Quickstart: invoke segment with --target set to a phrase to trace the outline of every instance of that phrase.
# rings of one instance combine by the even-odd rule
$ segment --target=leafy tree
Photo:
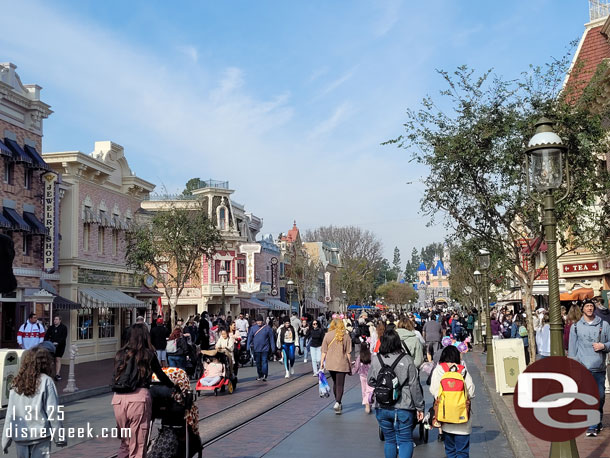
[[[165,209],[153,213],[147,224],[140,224],[127,234],[126,260],[129,266],[138,272],[152,274],[164,290],[170,308],[172,324],[174,324],[175,308],[187,281],[199,279],[199,274],[203,257],[210,259],[223,242],[221,235],[214,222],[209,219],[207,208],[203,208],[201,201],[195,200],[189,207],[170,205]]]
[[[428,270],[434,266],[434,259],[437,254],[440,258],[443,253],[443,248],[444,248],[442,243],[432,243],[421,249],[420,258],[425,264]]]
[[[200,188],[200,178],[190,178],[192,179],[188,180],[182,193],[182,195],[187,196],[191,196],[193,195],[192,191]]]
[[[531,67],[517,80],[506,80],[489,72],[478,74],[464,65],[452,73],[439,71],[447,86],[438,102],[427,96],[419,109],[407,109],[406,134],[388,142],[409,150],[415,160],[429,168],[429,176],[423,180],[426,186],[421,206],[433,223],[439,215],[454,232],[454,238],[459,241],[474,239],[492,252],[492,261],[499,270],[514,276],[524,291],[530,338],[530,352],[535,353],[531,300],[534,281],[544,270],[544,265],[536,264],[543,244],[543,233],[539,206],[529,196],[523,171],[524,147],[533,134],[535,121],[543,115],[555,121],[555,129],[567,146],[569,167],[574,180],[571,194],[556,207],[558,235],[564,254],[577,247],[597,251],[608,237],[599,229],[608,226],[602,223],[607,218],[609,181],[607,171],[599,167],[598,153],[606,150],[606,133],[601,122],[610,118],[608,106],[599,104],[599,85],[593,80],[578,100],[569,86],[559,93],[571,60],[567,56],[543,67]]]
[[[407,263],[405,270],[405,281],[409,283],[415,283],[417,280],[417,272],[420,262],[420,258],[418,250],[414,247],[411,254],[411,259]]]
[[[379,278],[379,272],[383,269],[382,243],[373,232],[354,226],[326,226],[306,231],[304,239],[308,241],[327,241],[334,242],[339,248],[342,261],[342,269],[340,281],[341,287],[347,291],[349,303],[361,303],[374,293],[375,280]]]
[[[394,305],[404,305],[408,303],[408,301],[415,301],[417,297],[417,294],[412,286],[408,284],[394,281],[380,285],[376,290],[377,297],[384,297],[385,302]]]
[[[323,269],[320,262],[312,259],[306,250],[298,248],[295,251],[296,256],[291,258],[290,273],[290,277],[294,282],[300,309],[300,314],[303,315],[304,302],[305,298],[313,298],[318,299],[317,295],[320,278]]]
[[[390,266],[389,262],[385,257],[381,262],[377,270],[376,277],[374,283],[374,290],[376,290],[379,285],[386,283],[389,281],[393,281],[395,277],[395,273],[394,269]]]
[[[401,261],[400,252],[398,247],[394,247],[393,261],[393,265],[392,263],[394,273],[396,278],[396,282],[400,280],[401,266]]]

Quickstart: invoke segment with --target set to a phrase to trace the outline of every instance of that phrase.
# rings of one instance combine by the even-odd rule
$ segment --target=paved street
[[[361,404],[359,378],[349,376],[347,380],[343,414],[337,417],[331,409],[332,399],[319,397],[315,378],[310,375],[311,365],[298,360],[295,376],[287,380],[283,376],[283,364],[270,363],[270,381],[266,384],[256,381],[255,367],[240,368],[240,381],[234,395],[206,396],[198,400],[201,421],[200,433],[204,442],[208,443],[204,452],[206,457],[243,457],[247,456],[294,457],[322,454],[330,447],[335,447],[348,456],[383,456],[383,443],[378,439],[377,424],[374,414],[366,415]],[[471,440],[471,457],[510,458],[514,456],[499,426],[481,379],[478,366],[474,362],[475,355],[468,354],[469,369],[477,387],[473,432]],[[97,434],[102,427],[113,427],[115,423],[110,403],[111,393],[70,403],[66,407],[66,427],[83,426],[89,421]],[[115,455],[118,448],[118,439],[70,439],[68,448],[54,449],[53,456],[65,458],[88,456],[107,457]],[[437,441],[437,433],[432,429],[427,445],[420,442],[417,427],[414,433],[417,445],[415,456],[430,457],[444,456],[443,444]],[[424,385],[427,405],[431,405],[432,400]],[[15,450],[12,446],[8,457],[16,457]]]

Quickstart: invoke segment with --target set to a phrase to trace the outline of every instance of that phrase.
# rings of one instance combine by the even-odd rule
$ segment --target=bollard
[[[78,351],[78,347],[72,344],[70,352],[70,356],[69,371],[68,382],[66,386],[62,391],[69,393],[77,391],[78,389],[76,385],[74,367],[75,358]]]

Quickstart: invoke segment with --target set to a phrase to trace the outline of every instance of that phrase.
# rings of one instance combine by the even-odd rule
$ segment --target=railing
[[[610,13],[610,5],[607,0],[589,0],[590,21],[594,21],[594,20],[608,16]]]
[[[221,181],[209,179],[207,180],[200,180],[199,183],[199,189],[204,188],[216,188],[229,189],[229,182],[227,181]]]

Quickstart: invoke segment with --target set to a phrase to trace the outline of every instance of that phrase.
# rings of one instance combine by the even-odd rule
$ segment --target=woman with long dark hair
[[[388,407],[383,406],[376,402],[376,417],[385,438],[384,452],[386,458],[398,456],[408,458],[412,457],[414,445],[412,435],[413,426],[416,420],[421,421],[424,416],[425,403],[417,369],[414,364],[412,358],[407,358],[403,350],[401,340],[396,331],[392,329],[386,329],[384,334],[381,338],[379,353],[372,358],[371,365],[368,376],[368,384],[374,388],[377,384],[377,378],[382,366],[391,366],[398,360],[394,370],[401,389],[399,398],[392,406]],[[400,454],[398,455],[397,448],[399,448]]]
[[[186,356],[188,352],[188,345],[182,331],[181,327],[177,325],[169,337],[167,342],[175,341],[175,348],[172,348],[171,352],[166,348],[169,367],[175,367],[186,370]]]
[[[128,428],[132,431],[130,437],[122,438],[118,458],[140,458],[145,456],[152,410],[152,401],[149,390],[153,372],[162,384],[174,388],[174,384],[163,371],[154,350],[146,324],[136,324],[131,327],[127,344],[120,349],[115,356],[113,380],[112,388],[115,393],[112,399],[112,404],[118,428]]]

